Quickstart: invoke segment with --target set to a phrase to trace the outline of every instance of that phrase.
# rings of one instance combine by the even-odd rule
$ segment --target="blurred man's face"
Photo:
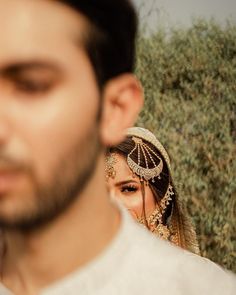
[[[92,68],[84,50],[79,45],[79,33],[86,30],[82,16],[55,1],[39,0],[0,0],[0,226],[31,227],[54,217],[64,209],[81,190],[91,175],[95,164],[99,149],[97,124],[96,120],[99,104],[99,93]]]

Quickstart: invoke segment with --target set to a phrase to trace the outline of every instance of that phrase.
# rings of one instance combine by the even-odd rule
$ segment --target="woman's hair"
[[[166,195],[169,185],[173,185],[169,169],[166,162],[164,158],[158,149],[152,144],[148,142],[143,139],[143,142],[151,148],[155,152],[158,157],[160,157],[163,163],[163,168],[161,174],[160,172],[160,177],[155,177],[154,180],[149,179],[148,183],[150,188],[152,191],[157,207],[163,197]],[[122,156],[126,159],[135,146],[135,142],[133,141],[131,136],[127,136],[125,140],[116,146],[109,149],[109,153],[116,153]],[[163,221],[164,226],[166,224],[168,217],[172,214],[173,200],[167,207],[163,216]],[[141,182],[142,186],[143,186],[142,190],[143,202],[143,213],[146,220],[145,211],[145,199],[144,188],[145,182]],[[144,156],[141,152],[140,154],[140,166],[145,167],[146,164]],[[138,163],[138,153],[132,153],[130,156],[135,163]],[[153,163],[149,157],[148,160],[148,167],[153,169]],[[175,198],[176,193],[174,187],[173,190],[174,194],[172,198]],[[157,165],[160,163],[156,163]]]

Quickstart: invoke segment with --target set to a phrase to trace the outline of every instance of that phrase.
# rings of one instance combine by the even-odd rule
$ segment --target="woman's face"
[[[113,178],[110,177],[108,180],[108,186],[112,197],[120,201],[130,212],[135,219],[143,217],[143,207],[142,186],[140,180],[138,176],[134,176],[132,172],[128,166],[126,161],[123,156],[117,154],[113,154],[115,158],[116,162],[113,166],[115,171],[115,177]],[[148,185],[144,184],[145,196],[145,211],[147,218],[154,211],[155,207],[155,200],[152,191]]]

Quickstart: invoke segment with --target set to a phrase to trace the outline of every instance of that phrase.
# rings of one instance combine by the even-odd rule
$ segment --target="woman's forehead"
[[[110,180],[114,183],[115,183],[124,181],[128,179],[137,181],[139,180],[138,176],[134,175],[130,169],[127,163],[127,159],[123,156],[119,154],[115,153],[111,156],[115,157],[116,160],[113,166],[115,173],[115,175],[113,179]]]

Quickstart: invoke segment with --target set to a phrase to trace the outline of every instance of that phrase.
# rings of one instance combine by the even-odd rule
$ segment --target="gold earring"
[[[105,170],[106,180],[110,179],[108,178],[112,178],[114,179],[116,175],[116,172],[114,166],[117,162],[117,157],[116,159],[115,153],[111,153],[107,155],[105,161]]]

